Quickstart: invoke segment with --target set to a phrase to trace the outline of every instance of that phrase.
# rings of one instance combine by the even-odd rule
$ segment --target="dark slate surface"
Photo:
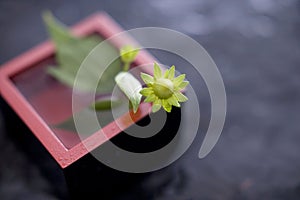
[[[50,0],[46,1],[29,0],[25,1],[0,0],[0,7],[0,64],[7,61],[46,39],[47,37],[40,15],[42,10],[49,9],[68,26],[97,11],[106,11],[125,29],[147,26],[156,26],[174,29],[189,35],[205,47],[217,64],[224,80],[228,99],[228,110],[226,124],[222,135],[214,150],[203,161],[196,158],[209,118],[209,98],[204,83],[198,78],[191,77],[192,84],[199,84],[200,107],[203,120],[198,136],[189,150],[175,165],[178,169],[178,177],[166,184],[163,190],[156,191],[155,199],[300,199],[300,128],[299,124],[300,98],[300,3],[296,0],[273,1],[269,0],[229,1],[215,0],[202,0],[176,1],[172,0],[96,1],[75,0],[63,1]],[[27,159],[24,155],[5,134],[3,120],[0,121],[0,199],[58,199],[47,180],[41,174],[35,165]],[[175,64],[184,72],[183,61],[171,55],[164,55],[164,53],[153,52],[161,61],[170,64]],[[150,180],[148,187],[157,183],[162,175]],[[123,196],[130,199],[131,191]],[[0,118],[4,116],[2,111]]]

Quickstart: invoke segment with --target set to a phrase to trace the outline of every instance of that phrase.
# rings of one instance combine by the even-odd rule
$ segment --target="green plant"
[[[154,62],[154,75],[153,77],[145,73],[141,73],[141,77],[146,84],[148,86],[140,91],[141,94],[146,97],[145,102],[153,102],[152,111],[155,112],[159,110],[162,106],[167,112],[171,112],[172,106],[180,107],[179,102],[184,102],[188,100],[188,98],[180,92],[190,83],[188,81],[184,81],[185,77],[185,73],[175,78],[175,68],[174,64],[170,69],[167,69],[163,75],[159,66]]]
[[[112,94],[115,82],[130,101],[135,114],[137,111],[143,95],[146,97],[144,101],[153,103],[152,111],[156,113],[162,106],[167,112],[171,112],[172,106],[180,107],[179,102],[183,102],[188,99],[180,92],[188,85],[188,81],[184,81],[185,75],[183,74],[175,78],[175,66],[173,66],[163,74],[159,66],[154,62],[154,77],[141,72],[141,77],[147,86],[146,88],[142,88],[142,84],[128,71],[132,62],[134,61],[139,51],[128,44],[117,51],[112,45],[105,46],[107,54],[118,57],[107,69],[98,82],[99,78],[93,72],[100,69],[98,67],[105,67],[100,58],[89,63],[90,76],[80,79],[76,89],[83,91],[93,91],[96,81],[98,84],[96,90],[97,94]],[[77,72],[86,56],[91,52],[94,47],[104,40],[97,36],[82,37],[77,37],[70,33],[67,27],[54,18],[50,12],[45,12],[43,16],[47,29],[56,49],[55,58],[57,66],[52,66],[48,68],[48,73],[62,83],[73,88]],[[88,107],[97,110],[109,110],[113,107],[118,105],[119,99],[116,97],[98,99]]]

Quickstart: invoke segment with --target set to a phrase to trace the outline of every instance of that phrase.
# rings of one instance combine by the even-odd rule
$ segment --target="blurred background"
[[[97,11],[105,11],[125,29],[150,26],[170,28],[188,35],[200,43],[208,52],[216,63],[224,80],[227,94],[228,108],[226,123],[222,134],[216,146],[208,156],[200,160],[197,155],[209,122],[210,114],[210,101],[206,87],[201,78],[193,76],[183,60],[165,52],[151,52],[163,63],[178,66],[179,71],[187,73],[196,88],[200,102],[201,118],[199,133],[191,148],[172,166],[176,169],[175,178],[165,183],[161,190],[155,192],[155,199],[180,199],[184,200],[213,199],[300,199],[300,85],[300,2],[296,0],[188,0],[184,1],[176,0],[140,0],[122,1],[70,0],[66,1],[52,0],[45,1],[31,0],[0,0],[0,65],[38,44],[48,38],[41,16],[42,11],[48,9],[59,19],[67,25],[72,25]],[[51,188],[51,184],[40,172],[35,164],[30,161],[5,133],[3,118],[5,112],[0,112],[0,199],[60,199]],[[168,173],[167,169],[149,182],[150,186],[158,182],[163,173]],[[125,195],[130,200],[130,193]]]

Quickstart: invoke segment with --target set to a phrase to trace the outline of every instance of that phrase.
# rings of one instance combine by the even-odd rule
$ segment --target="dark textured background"
[[[227,93],[228,103],[228,110],[226,124],[222,135],[214,150],[203,161],[196,158],[209,118],[209,101],[208,94],[201,80],[191,78],[193,84],[198,83],[202,119],[200,133],[189,150],[175,165],[179,170],[178,177],[166,184],[163,190],[157,192],[156,199],[216,199],[300,199],[300,104],[300,3],[296,0],[250,0],[246,1],[232,0],[194,0],[180,1],[168,0],[96,1],[74,0],[64,1],[52,0],[46,1],[30,0],[24,1],[0,0],[0,64],[7,61],[45,40],[47,36],[40,14],[42,10],[49,9],[64,23],[71,25],[96,11],[106,11],[125,29],[147,26],[156,26],[174,29],[189,35],[203,45],[215,61],[223,77]],[[48,181],[41,174],[36,165],[29,161],[5,133],[4,125],[1,119],[6,114],[2,112],[0,116],[0,199],[57,199]],[[164,53],[154,52],[158,59],[168,64],[174,64],[184,71],[181,60],[171,55],[164,55]],[[155,177],[150,184],[155,184]]]

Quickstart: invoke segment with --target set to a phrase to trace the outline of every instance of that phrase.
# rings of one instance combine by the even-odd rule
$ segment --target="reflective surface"
[[[41,42],[47,38],[40,14],[42,10],[49,9],[60,19],[68,25],[73,24],[96,11],[105,10],[125,29],[147,26],[156,26],[174,29],[189,35],[205,47],[217,64],[223,77],[227,93],[228,103],[227,119],[223,133],[214,150],[205,158],[200,160],[197,155],[210,119],[210,102],[207,90],[201,77],[195,76],[192,69],[184,60],[165,52],[153,51],[154,55],[163,63],[169,65],[175,64],[177,69],[187,74],[200,99],[201,121],[198,136],[188,152],[170,168],[164,169],[140,184],[144,192],[156,199],[294,199],[300,199],[300,128],[299,124],[300,76],[300,4],[297,0],[274,1],[268,0],[230,1],[212,0],[206,1],[200,0],[178,1],[169,0],[137,1],[124,1],[117,3],[113,1],[25,1],[15,1],[1,0],[0,5],[1,10],[0,17],[1,35],[0,62],[3,63]],[[36,168],[11,141],[5,134],[3,123],[0,119],[0,199],[57,199],[55,193],[51,191],[51,186]],[[123,193],[122,199],[131,199],[131,195],[139,189]],[[152,189],[160,185],[161,190]],[[0,118],[4,116],[2,111]]]

